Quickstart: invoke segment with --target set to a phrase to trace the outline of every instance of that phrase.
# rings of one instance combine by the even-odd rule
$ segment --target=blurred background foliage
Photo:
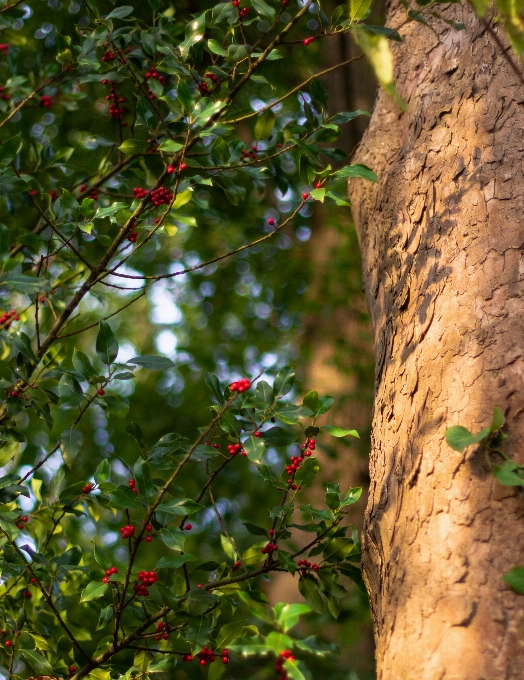
[[[361,439],[332,445],[319,441],[320,456],[326,462],[321,477],[342,482],[343,487],[366,484],[373,378],[372,339],[363,295],[358,244],[349,209],[317,204],[305,206],[295,223],[267,243],[192,274],[155,284],[139,301],[110,321],[121,342],[120,362],[138,354],[163,354],[174,360],[175,368],[160,373],[140,370],[136,381],[121,382],[118,390],[131,401],[127,419],[117,418],[95,406],[79,427],[84,437],[84,448],[67,477],[90,480],[100,456],[113,457],[113,470],[124,484],[130,475],[126,468],[140,453],[125,429],[130,420],[140,422],[148,443],[173,430],[191,438],[208,419],[209,392],[202,377],[208,370],[224,381],[252,375],[289,363],[297,369],[300,391],[314,390],[337,397],[335,423],[360,430]],[[40,171],[33,174],[43,191],[59,190],[64,174],[51,149],[69,149],[68,165],[88,176],[97,170],[115,140],[116,128],[104,112],[106,92],[97,84],[51,87],[44,92],[58,104],[46,110],[35,100],[8,124],[7,137],[29,127],[35,143],[29,153],[41,157]],[[195,194],[201,208],[196,226],[190,220],[173,236],[164,235],[141,250],[133,261],[133,271],[148,274],[193,266],[265,232],[268,217],[288,214],[292,207],[284,190],[272,194],[254,189],[237,207],[203,189]],[[3,16],[2,41],[13,46],[9,58],[0,60],[0,84],[13,76],[25,76],[32,87],[45,79],[56,30],[66,36],[76,24],[88,26],[91,20],[82,3],[71,0],[33,0]],[[337,624],[329,615],[310,614],[303,620],[304,634],[313,633],[339,646],[341,652],[310,663],[314,678],[371,680],[374,676],[372,631],[365,595],[348,581],[349,595],[342,600],[342,610]],[[256,482],[248,464],[228,469],[214,492],[230,529],[242,535],[241,519],[263,523],[262,509],[268,506],[268,494],[277,492]],[[347,36],[337,36],[299,50],[282,48],[286,59],[270,63],[265,77],[280,90],[295,86],[312,73],[348,57],[354,49]],[[363,61],[323,78],[331,113],[341,110],[371,109],[376,87],[373,75]],[[20,465],[24,473],[74,417],[66,411],[50,434],[42,421],[21,414],[19,424],[29,440]],[[189,15],[213,6],[211,2],[179,0],[173,3],[135,3],[135,15],[149,20],[153,6],[181,17],[181,31]],[[81,326],[98,321],[102,308],[105,316],[132,298],[136,292],[113,289],[102,303],[91,296],[83,310]],[[8,201],[0,202],[0,223],[15,219],[19,237],[34,226],[39,216],[28,202],[16,206]],[[197,543],[201,554],[219,538],[220,530],[213,515],[198,517],[187,543]],[[302,600],[291,577],[265,585],[270,602]],[[71,519],[68,531],[89,551],[97,529],[93,520],[84,518]],[[361,136],[367,120],[362,117],[349,124],[336,144],[348,157]],[[119,554],[117,529],[123,517],[117,511],[113,529],[101,540],[117,565],[126,555]],[[151,170],[160,171],[160,161],[149,157],[134,167],[137,183],[146,185]],[[93,344],[97,328],[64,341],[70,355],[75,347],[87,351]],[[61,461],[58,453],[35,475],[45,485],[51,482]],[[281,186],[296,184],[291,190],[302,190],[297,168],[291,162]],[[250,677],[260,680],[274,676],[273,665],[256,664]],[[199,667],[176,667],[175,680],[201,676]],[[201,482],[197,473],[186,485],[186,495],[196,494]],[[262,102],[274,96],[271,84],[260,84],[259,98]],[[360,527],[365,498],[353,509],[352,522]],[[249,127],[240,125],[237,132],[248,146],[253,142]],[[338,4],[332,0],[321,5],[329,17]],[[105,190],[116,195],[123,186],[108,182]],[[298,110],[306,105],[303,98],[295,96],[293,106]],[[316,14],[312,10],[308,28],[316,29]],[[242,104],[256,108],[260,103],[253,97]],[[53,314],[49,305],[41,313]]]

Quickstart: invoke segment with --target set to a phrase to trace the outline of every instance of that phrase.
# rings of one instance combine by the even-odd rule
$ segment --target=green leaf
[[[457,424],[446,430],[445,437],[446,441],[450,447],[457,451],[461,452],[468,446],[483,440],[490,434],[490,429],[488,428],[483,429],[479,434],[474,435],[466,428]]]
[[[494,432],[502,428],[504,424],[505,420],[504,416],[501,410],[497,406],[494,409],[492,420],[490,427],[490,433]]]
[[[248,531],[253,535],[264,536],[268,537],[266,536],[268,535],[267,530],[254,524],[250,522],[242,522]]]
[[[104,321],[100,321],[100,327],[96,341],[96,352],[102,362],[108,366],[114,362],[118,354],[119,347],[117,339],[108,323]]]
[[[359,438],[358,432],[355,430],[348,430],[336,426],[328,425],[326,426],[322,426],[320,429],[325,431],[332,436],[338,438],[350,435],[354,437]]]
[[[324,109],[328,102],[328,94],[318,79],[314,79],[311,84],[311,94],[314,100],[320,104]]]
[[[312,612],[308,605],[301,603],[294,603],[292,604],[285,604],[280,611],[277,620],[282,629],[286,632],[298,624],[301,615]]]
[[[49,282],[44,279],[19,273],[18,266],[16,269],[7,273],[0,282],[5,284],[13,288],[19,292],[29,295],[33,295],[43,291],[50,290]]]
[[[524,566],[517,566],[502,576],[502,580],[508,584],[514,590],[518,593],[524,595]]]
[[[216,641],[216,648],[219,649],[228,648],[237,639],[242,635],[244,628],[244,621],[236,621],[231,623],[230,623],[223,626],[217,636]]]
[[[160,535],[165,545],[173,550],[184,551],[184,543],[186,537],[184,533],[181,529],[176,527],[177,528],[165,528],[160,531]]]
[[[296,442],[298,438],[297,435],[280,427],[273,427],[262,432],[262,439],[266,442],[267,446],[277,447],[282,447],[287,446]]]
[[[340,537],[332,540],[326,547],[323,552],[324,559],[329,562],[338,562],[342,561],[350,554],[353,549],[355,544],[351,538]]]
[[[32,360],[36,365],[39,361],[32,348],[30,339],[25,333],[21,332],[19,334],[13,336],[13,343],[20,353]]]
[[[1,447],[0,450],[0,467],[5,466],[18,452],[20,445],[18,441],[11,442],[7,442],[3,441],[5,442],[0,442]]]
[[[96,630],[100,630],[106,626],[113,621],[114,615],[113,606],[109,606],[104,608],[100,612],[99,619]]]
[[[45,657],[33,650],[22,649],[20,652],[24,658],[29,664],[38,676],[44,675],[47,676],[53,676],[54,674],[53,667]]]
[[[284,668],[290,680],[306,680],[306,677],[300,667],[303,666],[302,662],[297,662],[296,660],[286,659],[284,662]]]
[[[102,597],[108,589],[108,584],[94,581],[94,582],[89,583],[87,587],[82,591],[80,602],[86,602],[98,599]]]
[[[213,374],[206,372],[204,378],[206,383],[211,390],[213,394],[217,400],[219,404],[224,404],[225,402],[224,396],[222,392],[218,378]]]
[[[305,458],[297,472],[295,474],[295,482],[301,488],[309,486],[313,481],[320,469],[317,458],[313,457]]]
[[[266,17],[271,21],[275,18],[275,11],[273,7],[272,7],[263,0],[252,0],[252,4],[255,10],[260,14]]]
[[[262,141],[267,139],[271,136],[274,126],[276,119],[274,113],[270,110],[268,110],[258,116],[257,119],[254,130],[255,139]]]
[[[22,135],[23,134],[19,133],[5,141],[0,148],[0,165],[6,166],[10,164],[13,160],[17,154],[21,147],[22,143]]]
[[[105,552],[100,547],[95,544],[94,549],[94,557],[96,562],[106,571],[112,566],[111,562]]]
[[[174,557],[163,557],[156,563],[155,569],[159,569],[166,568],[175,569],[179,568],[188,562],[198,561],[198,557],[187,553]]]
[[[26,181],[22,178],[10,173],[0,176],[0,192],[7,194],[12,193],[21,193],[27,190],[29,187]]]
[[[291,367],[287,366],[279,371],[275,379],[273,387],[273,397],[275,401],[289,393],[293,386],[295,378],[295,371]]]
[[[371,114],[367,111],[361,110],[357,110],[352,112],[340,112],[334,115],[330,120],[333,123],[338,125],[343,124],[349,122],[353,120],[357,117],[361,115],[365,115],[369,117]]]
[[[123,397],[116,395],[109,396],[104,396],[103,401],[106,405],[110,413],[118,417],[125,417],[129,410],[129,403],[127,399]]]
[[[143,504],[137,499],[134,493],[129,490],[123,489],[117,489],[114,491],[109,493],[108,495],[113,505],[120,508],[127,509],[136,509],[143,510],[144,508]]]
[[[86,354],[76,348],[75,347],[72,360],[75,368],[85,379],[86,381],[90,381],[97,376],[97,372],[95,370],[92,366],[90,361]]]
[[[266,639],[266,643],[268,647],[274,650],[277,655],[282,651],[286,649],[291,649],[293,646],[293,640],[287,635],[283,633],[276,632],[272,632],[268,634]]]
[[[249,436],[243,443],[244,450],[246,451],[248,457],[252,462],[259,463],[261,462],[261,458],[265,450],[265,445],[263,439],[252,436]]]
[[[127,361],[129,363],[144,367],[150,370],[166,370],[175,366],[175,365],[171,360],[166,357],[153,355],[144,355],[139,357],[135,357]]]
[[[186,498],[175,498],[160,504],[157,509],[162,512],[176,516],[183,516],[192,514],[202,509],[204,506],[196,502],[192,499]]]
[[[350,17],[352,22],[357,21],[363,18],[366,13],[367,13],[371,6],[371,0],[350,0]]]
[[[208,47],[211,52],[220,56],[226,57],[228,53],[227,52],[220,44],[217,40],[211,39],[209,39],[207,45],[208,43]]]
[[[142,450],[145,446],[145,442],[142,430],[139,424],[135,422],[131,422],[130,424],[126,426],[126,432],[132,436],[136,441]]]
[[[369,168],[362,164],[355,164],[353,165],[349,165],[339,170],[333,175],[333,179],[340,179],[349,177],[362,178],[374,182],[378,181],[376,174]]]
[[[345,564],[339,567],[340,572],[345,575],[352,579],[356,584],[363,592],[367,594],[367,591],[364,582],[362,578],[362,574],[359,568],[349,564]]]
[[[131,6],[123,5],[123,6],[116,8],[109,13],[105,18],[107,20],[117,19],[121,19],[126,17],[131,14],[135,9]]]
[[[288,552],[280,549],[278,553],[278,557],[281,567],[285,570],[289,572],[294,575],[297,569],[296,563]]]
[[[332,406],[334,402],[334,398],[330,396],[326,395],[327,396],[321,396],[319,400],[318,415],[322,415],[326,413]]]
[[[186,634],[185,639],[191,646],[192,653],[195,654],[201,650],[209,641],[212,629],[211,617],[199,616],[195,616],[190,621]]]
[[[303,400],[303,405],[307,407],[314,415],[317,412],[319,404],[319,396],[317,390],[311,391],[307,393]]]
[[[340,505],[342,507],[356,503],[359,499],[362,493],[362,487],[357,487],[353,488],[350,488]]]
[[[310,574],[305,574],[307,575],[300,576],[298,586],[300,592],[305,599],[308,606],[315,612],[321,614],[324,612],[324,604],[320,594],[318,581]]]
[[[170,139],[164,141],[159,147],[160,150],[166,153],[175,153],[179,151],[183,148],[183,144]]]
[[[61,433],[60,440],[61,450],[63,459],[69,469],[71,469],[77,455],[80,451],[83,443],[83,437],[81,433],[74,428],[68,428]]]
[[[519,466],[512,461],[505,461],[501,466],[497,465],[493,465],[493,475],[501,485],[508,486],[519,486],[524,487],[524,466]]]
[[[111,471],[111,467],[107,459],[103,459],[98,466],[94,474],[94,479],[97,484],[108,481],[110,476]]]
[[[300,420],[307,417],[311,417],[313,413],[310,409],[302,405],[284,404],[278,407],[277,412],[278,418],[283,422],[287,424],[300,424]]]

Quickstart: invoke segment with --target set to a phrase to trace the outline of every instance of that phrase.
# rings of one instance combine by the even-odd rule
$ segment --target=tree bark
[[[469,447],[462,455],[446,446],[444,430],[458,423],[475,432],[488,425],[495,405],[505,412],[508,437],[504,448],[518,463],[524,460],[524,296],[524,182],[524,89],[485,28],[464,5],[451,5],[440,11],[445,18],[466,24],[466,30],[458,31],[439,19],[431,20],[431,28],[414,22],[403,28],[403,43],[393,45],[397,86],[408,107],[404,114],[383,91],[379,96],[371,123],[353,160],[371,166],[380,177],[377,185],[351,179],[349,190],[361,246],[367,299],[374,327],[376,371],[370,493],[363,535],[364,550],[363,567],[370,594],[377,646],[378,677],[382,680],[510,680],[524,678],[524,597],[515,593],[501,579],[502,574],[524,562],[524,490],[500,485],[493,477],[482,446]],[[406,15],[395,0],[389,11],[388,26],[398,26]]]

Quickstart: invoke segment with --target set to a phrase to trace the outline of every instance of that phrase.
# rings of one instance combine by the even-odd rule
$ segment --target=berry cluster
[[[130,538],[135,535],[135,531],[136,531],[134,526],[130,524],[120,528],[121,535],[123,539],[127,539]]]
[[[239,443],[235,444],[229,444],[227,447],[229,453],[233,456],[238,454],[239,452],[243,456],[247,456],[247,454],[245,450],[243,450],[242,445]]]
[[[303,40],[303,44],[306,46],[315,41],[315,37],[313,36],[306,38]]]
[[[0,99],[7,101],[8,101],[11,99],[11,95],[7,94],[3,85],[0,85]]]
[[[202,80],[197,86],[197,88],[201,95],[204,96],[208,94],[209,92],[209,86],[206,80]]]
[[[94,201],[98,200],[98,190],[95,188],[91,190],[90,195],[90,199],[91,197]],[[80,187],[80,192],[82,192],[86,191],[87,187],[87,185],[83,184]]]
[[[242,564],[241,561],[237,561],[231,568],[231,571],[234,572],[240,568]]]
[[[54,105],[54,101],[50,96],[46,95],[42,95],[40,99],[40,104],[45,107],[49,108]]]
[[[216,651],[211,650],[207,645],[197,655],[199,662],[200,666],[206,666],[208,662],[213,663],[216,659]],[[221,655],[223,664],[229,664],[229,649],[224,649]],[[189,661],[193,659],[192,655],[183,655],[182,658],[183,661]],[[184,656],[186,657],[184,660]]]
[[[130,479],[128,483],[129,488],[136,494],[134,495],[138,495],[138,490],[136,487],[136,480],[134,479]]]
[[[251,151],[246,150],[248,149],[243,148],[241,153],[244,160],[245,159],[251,158],[256,159],[257,157],[257,145],[254,145],[251,147]]]
[[[210,79],[215,84],[219,82],[219,80],[218,76],[210,72],[204,74],[204,78]]]
[[[13,320],[18,322],[19,318],[15,309],[13,309],[8,312],[4,312],[0,317],[0,326],[4,329],[9,328]]]
[[[270,554],[273,552],[278,551],[278,546],[275,542],[271,541],[270,541],[261,549],[261,553],[264,554]]]
[[[153,66],[146,72],[145,77],[149,79],[149,78],[158,80],[162,86],[165,84],[165,76],[161,75],[157,72],[155,67]]]
[[[151,199],[155,207],[158,207],[163,204],[169,204],[173,199],[173,193],[164,187],[161,186],[156,189],[151,191]]]
[[[317,571],[319,570],[319,566],[317,564],[313,563],[313,564],[308,561],[304,559],[302,560],[298,560],[297,562],[297,566],[302,567],[306,567],[300,570],[300,571],[303,576],[307,573],[307,569],[314,569],[312,570]]]
[[[134,584],[133,589],[136,592],[137,596],[148,596],[150,592],[146,589],[148,585],[153,585],[157,580],[158,582],[158,577],[155,571],[139,571],[138,576],[139,580],[143,582],[140,584]]]
[[[137,187],[133,189],[133,196],[138,199],[142,199],[146,197],[149,193],[149,191],[141,187]]]
[[[110,85],[110,94],[105,96],[107,101],[112,101],[109,108],[109,112],[110,118],[120,120],[123,116],[125,112],[124,108],[119,106],[119,104],[125,102],[125,98],[118,96],[114,82],[104,79],[101,83]],[[127,127],[127,123],[124,121],[123,126]]]
[[[93,489],[93,485],[91,483],[87,483],[82,489],[82,493],[87,494],[89,494],[92,490]]]
[[[305,455],[309,457],[316,447],[316,441],[317,440],[308,438],[305,443],[301,446],[302,450],[304,450]]]
[[[287,659],[291,660],[295,660],[293,653],[289,650],[283,650],[279,655],[276,661],[275,666],[277,672],[280,673],[279,680],[287,680],[288,675],[284,668],[284,661]]]
[[[229,385],[230,392],[237,392],[241,393],[249,389],[251,385],[250,379],[244,378],[234,382]]]
[[[110,567],[106,572],[106,577],[105,575],[102,579],[103,583],[107,583],[110,579],[110,578],[113,574],[118,573],[118,569],[115,567]]]
[[[166,640],[169,639],[169,634],[172,629],[171,624],[167,624],[167,630],[165,624],[161,621],[157,621],[157,633],[155,637],[156,640],[159,641],[162,639]]]
[[[101,59],[102,62],[109,62],[114,60],[115,56],[114,52],[108,50],[104,52],[104,54]]]
[[[28,522],[28,518],[27,516],[23,516],[19,518],[18,517],[17,523],[18,521],[17,526],[20,530],[24,529],[24,524]]]
[[[146,531],[150,533],[151,532],[153,531],[153,527],[151,524],[147,524],[145,527]],[[149,543],[150,542],[152,541],[152,537],[149,535],[148,534],[145,538],[145,541]]]

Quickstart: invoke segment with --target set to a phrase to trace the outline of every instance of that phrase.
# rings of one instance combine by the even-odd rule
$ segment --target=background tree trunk
[[[462,32],[435,18],[429,27],[413,22],[402,30],[404,42],[394,45],[397,87],[409,106],[405,115],[381,92],[369,127],[354,160],[371,166],[379,176],[378,186],[351,179],[349,191],[362,250],[366,293],[375,335],[376,375],[370,490],[364,533],[364,570],[370,593],[377,645],[378,674],[380,679],[510,680],[524,677],[523,599],[502,582],[501,576],[517,564],[524,564],[524,502],[522,489],[502,486],[493,478],[482,447],[469,447],[462,455],[450,449],[443,439],[446,428],[459,423],[476,432],[489,424],[494,406],[499,406],[507,417],[507,452],[518,461],[523,461],[524,423],[524,303],[521,286],[524,275],[524,199],[523,168],[524,90],[491,38],[465,5],[452,5],[441,11],[444,17],[467,25]],[[398,26],[406,15],[396,0],[389,11],[388,26]]]

